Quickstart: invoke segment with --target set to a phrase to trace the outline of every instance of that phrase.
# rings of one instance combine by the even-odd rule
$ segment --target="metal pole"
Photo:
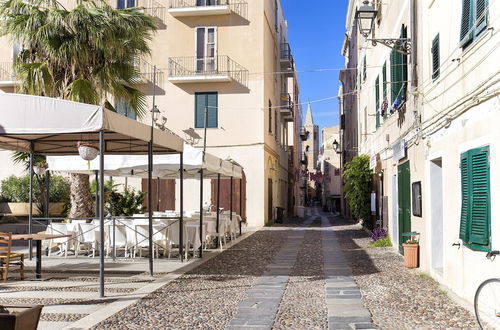
[[[152,194],[152,181],[153,159],[153,144],[151,140],[148,144],[148,207],[149,214],[148,215],[149,219],[148,228],[148,234],[149,244],[148,248],[149,256],[149,271],[151,276],[153,276],[153,221],[152,216],[153,218]]]
[[[31,146],[29,162],[29,229],[28,227],[29,234],[33,234],[33,214],[32,210],[33,206],[33,168],[34,162],[33,143]],[[33,255],[32,250],[33,245],[31,240],[29,240],[29,260],[32,260]]]
[[[112,218],[113,232],[113,261],[116,261],[116,221],[115,217]]]
[[[105,296],[104,287],[104,267],[105,269],[104,260],[104,241],[105,237],[104,228],[104,162],[105,146],[105,142],[104,131],[100,131],[99,136],[100,153],[99,170],[99,214],[100,236],[100,254],[99,252],[100,260],[99,274],[100,286],[99,293],[101,298]]]
[[[218,246],[219,244],[219,238],[220,240],[219,233],[220,213],[219,211],[220,205],[220,174],[217,174],[217,195],[216,218],[216,224],[217,242]]]
[[[48,171],[46,171],[45,178],[45,201],[45,212],[44,216],[47,218],[49,217],[50,197],[50,190],[49,192],[50,186],[50,172]]]
[[[99,217],[99,204],[100,206],[99,199],[99,174],[98,176],[99,172],[97,169],[95,172],[95,181],[96,185],[95,196],[95,217]]]
[[[233,177],[230,177],[230,219],[232,223],[233,204]]]
[[[203,230],[203,167],[200,171],[200,220],[199,225],[200,223],[199,234],[200,242],[201,244],[199,248],[199,257],[202,258],[203,256]]]
[[[242,220],[243,218],[243,208],[242,210],[243,202],[242,194],[243,190],[242,188],[243,182],[243,176],[240,180],[240,216]],[[240,220],[239,223],[239,233],[241,237],[242,231],[242,225]]]
[[[184,172],[183,163],[183,154],[181,151],[180,156],[180,214],[179,223],[180,221],[179,228],[179,256],[182,263],[184,261],[183,250],[183,234],[184,230],[183,225],[183,204],[184,200],[183,199],[184,195],[183,191],[184,189],[184,175],[183,170]]]

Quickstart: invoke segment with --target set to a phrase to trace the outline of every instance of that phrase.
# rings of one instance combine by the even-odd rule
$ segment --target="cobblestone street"
[[[304,221],[295,220],[287,224],[264,228],[238,244],[146,297],[138,303],[125,309],[97,325],[94,329],[136,329],[140,328],[207,329],[415,329],[475,328],[471,314],[451,301],[438,287],[435,282],[403,267],[401,257],[388,249],[364,249],[359,246],[368,243],[366,235],[358,226],[339,218],[330,217],[312,208]],[[417,285],[420,289],[418,294],[413,290]]]

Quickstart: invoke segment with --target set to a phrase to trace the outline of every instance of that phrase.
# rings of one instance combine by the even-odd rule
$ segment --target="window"
[[[136,6],[135,1],[136,0],[118,0],[117,3],[117,9],[119,9],[132,8]]]
[[[439,33],[434,39],[432,43],[431,54],[432,52],[432,76],[433,80],[437,79],[439,77],[440,73],[440,50],[439,37]]]
[[[278,26],[279,18],[278,13],[279,15],[278,2],[279,1],[275,0],[275,28],[277,32],[278,30]]]
[[[390,55],[391,69],[391,96],[392,106],[391,110],[395,110],[406,100],[407,78],[408,80],[407,67],[407,61],[408,55],[403,54],[393,50]],[[400,38],[407,38],[407,29],[403,24],[401,31]]]
[[[487,251],[491,251],[491,240],[490,236],[491,230],[491,221],[490,186],[489,163],[489,147],[485,147],[473,149],[462,154],[460,163],[461,177],[461,191],[462,197],[459,238],[463,241],[464,245],[474,250]]]
[[[375,103],[376,121],[376,128],[377,130],[380,126],[380,101],[379,84],[380,86],[379,80],[379,76],[378,76],[375,83]]]
[[[196,0],[196,5],[199,6],[208,6],[219,5],[220,0]]]
[[[128,102],[122,99],[117,99],[115,104],[115,108],[117,113],[127,117],[135,120],[136,118],[136,114],[133,110]]]
[[[271,100],[269,100],[268,105],[268,132],[271,133],[272,133],[272,104]]]
[[[197,27],[196,30],[196,69],[198,73],[213,73],[217,71],[217,32],[215,27]]]
[[[207,128],[218,128],[218,92],[209,92],[207,93],[195,93],[195,128],[205,128],[205,108],[207,108]]]
[[[278,127],[278,114],[277,110],[275,110],[274,124],[274,128],[275,138],[277,142],[279,136]]]
[[[462,14],[460,34],[460,46],[465,48],[484,30],[487,25],[488,21],[488,0],[462,0]]]
[[[412,183],[412,212],[414,216],[422,217],[422,203],[421,186],[421,182],[416,182]]]

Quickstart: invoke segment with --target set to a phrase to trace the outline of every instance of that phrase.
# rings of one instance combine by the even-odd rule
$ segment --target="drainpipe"
[[[417,70],[418,50],[417,46],[418,44],[418,14],[417,16],[418,7],[417,0],[411,0],[410,14],[411,34],[411,91],[416,92],[418,88],[418,74]],[[414,100],[414,112],[415,118],[417,125],[420,125],[420,121],[418,108],[418,94],[413,94]]]

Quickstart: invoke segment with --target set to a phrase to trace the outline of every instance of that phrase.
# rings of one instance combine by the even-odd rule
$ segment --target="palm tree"
[[[75,7],[69,10],[54,0],[7,0],[0,4],[1,36],[7,36],[22,46],[22,50],[17,57],[14,64],[17,78],[20,82],[17,92],[28,94],[60,98],[74,101],[100,105],[115,112],[112,101],[117,100],[124,102],[141,118],[146,114],[146,96],[134,85],[139,81],[140,73],[134,64],[138,58],[150,54],[149,43],[157,26],[153,19],[136,8],[118,10],[111,7],[103,0],[78,0]],[[93,206],[89,186],[89,177],[85,175],[71,175],[71,217],[86,217],[93,215]]]

